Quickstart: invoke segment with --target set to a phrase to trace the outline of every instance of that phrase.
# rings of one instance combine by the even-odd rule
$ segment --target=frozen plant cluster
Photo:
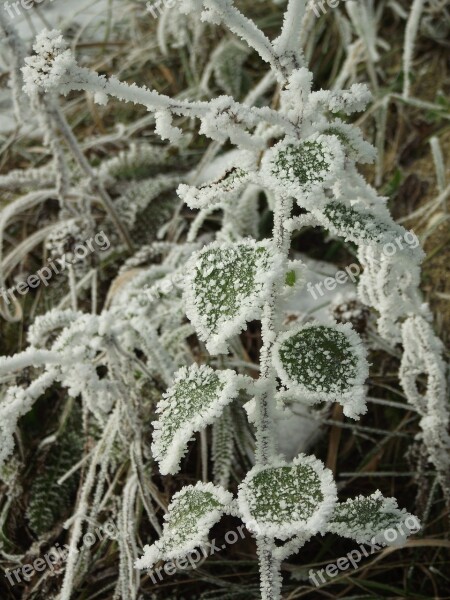
[[[382,538],[385,529],[402,526],[411,515],[379,492],[339,502],[334,476],[317,457],[301,453],[289,462],[279,454],[274,430],[276,420],[292,401],[310,408],[339,402],[345,416],[357,421],[367,410],[368,359],[363,340],[350,323],[287,323],[282,304],[305,286],[305,264],[291,258],[292,236],[307,227],[318,227],[356,245],[364,271],[358,286],[358,300],[377,311],[379,335],[387,344],[403,346],[400,379],[406,397],[420,415],[421,437],[445,494],[450,499],[447,388],[441,344],[433,332],[430,310],[419,295],[420,266],[425,254],[420,248],[405,247],[389,258],[381,249],[407,231],[392,218],[385,201],[358,171],[358,164],[373,163],[377,151],[345,117],[365,110],[372,97],[367,86],[355,82],[347,89],[313,90],[313,77],[304,54],[302,36],[309,16],[305,0],[288,0],[279,37],[271,40],[229,0],[180,0],[175,8],[190,18],[200,14],[201,24],[222,25],[241,40],[231,42],[234,54],[256,51],[267,66],[267,74],[243,102],[235,99],[232,91],[209,100],[175,99],[148,88],[97,73],[81,64],[59,30],[45,30],[37,36],[33,51],[12,79],[19,111],[25,102],[39,113],[53,159],[52,169],[12,173],[0,181],[27,193],[10,205],[0,220],[0,256],[5,225],[14,214],[57,195],[61,221],[45,230],[45,240],[63,242],[95,228],[93,202],[100,203],[119,244],[133,254],[113,284],[105,306],[88,314],[78,309],[78,290],[97,286],[96,270],[69,274],[69,308],[61,306],[37,318],[28,334],[28,348],[21,353],[0,359],[0,377],[27,371],[37,376],[27,385],[13,382],[0,399],[0,464],[11,458],[18,421],[57,383],[73,401],[81,397],[84,424],[98,429],[73,517],[66,524],[71,532],[69,555],[59,600],[69,600],[92,555],[88,547],[77,552],[84,531],[90,532],[105,505],[111,473],[117,464],[126,463],[125,485],[117,509],[120,571],[114,597],[136,599],[141,569],[151,568],[157,561],[183,557],[205,541],[212,526],[225,514],[240,518],[257,541],[262,600],[280,600],[282,591],[281,562],[302,549],[315,536],[332,532],[357,542]],[[220,148],[230,142],[234,151],[219,153],[210,182],[197,180],[195,171],[156,175],[124,187],[121,177],[131,163],[159,165],[169,156],[155,146],[133,147],[93,168],[87,161],[61,111],[58,97],[76,91],[89,92],[102,107],[112,99],[144,106],[150,112],[157,135],[180,151],[186,143],[186,121],[199,121],[198,131]],[[141,211],[154,199],[173,190],[195,214],[183,242],[159,240],[141,248],[131,232]],[[200,434],[204,472],[207,452],[205,428],[213,426],[214,481],[186,486],[174,495],[168,507],[162,506],[152,479],[154,461],[162,475],[178,474],[193,435]],[[233,495],[228,489],[234,445],[246,445],[232,434],[235,421],[245,430],[244,440],[254,435],[254,463]],[[239,335],[255,320],[261,323],[259,378],[251,378],[239,347]],[[258,241],[255,223],[260,194],[264,193],[274,215],[271,238]],[[139,501],[158,538],[140,550],[134,520]],[[221,210],[222,225],[214,236],[201,231],[209,216]],[[278,103],[260,106],[265,91],[277,85]],[[13,31],[5,25],[14,55],[21,64]],[[228,48],[221,46],[215,57],[221,66]],[[194,351],[188,339],[194,335],[203,352]],[[428,377],[425,392],[416,383],[424,374]],[[156,513],[167,509],[162,529]],[[158,417],[150,433],[148,423],[155,412]],[[112,201],[112,188],[120,197]]]

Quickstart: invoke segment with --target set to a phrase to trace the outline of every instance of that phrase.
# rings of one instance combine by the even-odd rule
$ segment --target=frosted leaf
[[[193,365],[188,368],[183,366],[177,373],[174,382],[158,405],[157,411],[160,415],[159,421],[155,422],[155,428],[152,447],[153,455],[159,463],[160,471],[164,476],[170,473],[175,474],[179,469],[180,460],[186,451],[186,447],[193,434],[220,417],[223,408],[237,396],[237,380],[233,371],[216,371],[205,365]]]
[[[177,192],[181,199],[192,209],[196,209],[209,208],[215,205],[228,201],[237,199],[249,180],[249,171],[245,167],[233,167],[229,169],[216,181],[197,187],[190,186],[183,184],[179,186]]]
[[[225,93],[235,98],[239,97],[241,90],[243,81],[245,81],[245,72],[242,66],[247,58],[250,50],[245,46],[233,39],[231,40],[226,40],[219,45],[214,57],[214,65],[213,69],[216,82]]]
[[[226,511],[232,500],[232,495],[223,489],[210,483],[206,484],[198,482],[195,486],[184,487],[181,491],[174,495],[168,509],[164,524],[162,537],[152,545],[145,545],[143,556],[135,562],[135,566],[139,569],[151,568],[158,560],[166,560],[183,557],[197,547],[203,545],[207,539],[208,533],[212,526],[219,521],[222,515]]]
[[[449,420],[447,374],[446,364],[443,358],[444,346],[434,332],[429,322],[421,316],[416,315],[407,317],[402,327],[402,339],[404,347],[404,351],[399,372],[401,385],[409,402],[416,408],[421,416],[420,425],[422,430],[420,437],[428,452],[429,459],[435,466],[438,473],[438,478],[446,495],[450,498],[450,437],[448,433]],[[426,388],[418,385],[418,377],[426,378]]]
[[[366,106],[372,99],[372,95],[367,85],[358,83],[352,85],[350,89],[334,91],[324,90],[320,90],[312,93],[310,97],[310,107],[316,112],[321,109],[327,108],[330,112],[334,113],[343,112],[348,115],[365,110]]]
[[[28,388],[24,388],[17,386],[12,386],[8,388],[0,401],[0,469],[2,468],[5,461],[10,455],[14,448],[14,435],[19,419],[30,411],[34,403],[55,381],[57,376],[56,369],[52,368],[32,382]]]
[[[262,306],[269,297],[272,284],[281,267],[281,259],[269,241],[256,242],[252,239],[231,244],[212,243],[197,253],[188,262],[185,291],[186,313],[197,331],[200,339],[204,341],[210,353],[227,353],[227,340],[244,330],[247,322],[259,318]]]
[[[274,349],[274,364],[283,384],[306,401],[314,402],[327,401],[336,401],[343,405],[345,416],[356,418],[366,412],[363,384],[368,375],[368,367],[363,346],[359,337],[348,324],[342,325],[327,326],[316,324],[309,324],[284,333],[277,342]]]
[[[376,149],[368,142],[364,139],[361,130],[354,126],[337,119],[328,126],[323,132],[328,135],[332,135],[338,138],[345,150],[347,156],[351,159],[361,163],[373,163],[376,157]]]
[[[352,539],[359,543],[366,543],[371,542],[385,544],[401,544],[412,533],[416,533],[420,528],[420,521],[404,509],[398,509],[395,498],[385,498],[379,490],[367,497],[361,495],[342,503],[337,504],[331,518],[326,527],[327,531]]]
[[[379,215],[361,204],[357,207],[337,201],[327,203],[322,209],[312,209],[313,214],[318,218],[321,223],[333,233],[357,244],[383,244],[389,242],[394,238],[396,234],[401,234],[405,231],[393,221],[388,214]]]
[[[232,98],[228,96],[220,96],[209,101],[208,112],[202,117],[201,126],[199,132],[218,142],[225,142],[228,138],[236,146],[250,150],[260,150],[264,145],[263,139],[258,136],[249,133],[245,128],[253,128],[257,126],[259,121],[257,114],[256,109],[251,110],[243,105],[238,103]],[[267,117],[274,116],[269,109],[269,113],[262,113]]]
[[[376,309],[379,314],[377,325],[380,335],[392,345],[396,345],[402,341],[401,323],[409,315],[417,313],[430,318],[429,309],[424,303],[419,290],[420,282],[420,263],[425,255],[420,248],[418,239],[413,232],[405,231],[402,236],[396,239],[400,241],[408,239],[416,242],[417,246],[409,245],[405,248],[396,252],[395,256],[387,256],[385,250],[389,246],[360,246],[358,250],[358,259],[364,268],[358,283],[358,295],[362,302]]]
[[[314,135],[300,143],[296,140],[287,138],[277,144],[267,152],[262,162],[261,175],[265,184],[270,188],[297,199],[302,206],[307,204],[313,195],[327,187],[332,186],[337,175],[343,168],[344,162],[344,152],[336,136]]]
[[[255,467],[249,472],[239,488],[238,503],[242,518],[247,528],[256,534],[285,540],[300,533],[315,533],[322,529],[332,511],[336,501],[336,488],[331,471],[325,468],[321,462],[314,457],[301,454],[291,463],[279,462],[273,466]]]

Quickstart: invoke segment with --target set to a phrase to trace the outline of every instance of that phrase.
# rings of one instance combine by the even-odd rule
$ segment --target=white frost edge
[[[266,152],[262,160],[260,174],[264,185],[274,190],[294,197],[300,205],[310,209],[310,200],[312,196],[321,192],[326,188],[331,187],[335,180],[344,169],[345,155],[342,145],[337,136],[319,133],[315,133],[305,139],[300,141],[294,138],[286,137]],[[301,146],[308,142],[315,142],[323,144],[325,152],[328,154],[329,164],[329,170],[323,173],[325,179],[321,182],[310,182],[306,187],[302,184],[281,180],[277,175],[273,174],[272,169],[276,158],[280,151],[286,148],[290,145]]]
[[[233,200],[238,197],[242,190],[250,181],[252,174],[256,167],[254,157],[252,153],[245,151],[240,151],[233,161],[222,169],[220,175],[210,182],[202,184],[198,186],[193,186],[186,184],[180,184],[177,190],[178,196],[192,209],[197,209],[210,208],[215,205],[219,205],[226,200]],[[228,182],[228,189],[224,189],[224,185],[227,177],[236,169],[243,171],[243,175],[235,180],[233,183]]]

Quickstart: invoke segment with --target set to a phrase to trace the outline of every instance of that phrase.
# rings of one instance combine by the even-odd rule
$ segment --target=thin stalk
[[[92,168],[82,152],[74,135],[59,107],[55,102],[53,104],[51,113],[57,124],[60,131],[79,166],[85,172],[92,187],[99,195],[109,216],[116,227],[123,241],[130,251],[133,252],[133,244],[129,233],[126,227],[120,219],[116,211],[112,200],[101,182],[97,181],[96,176]]]
[[[262,322],[262,333],[263,345],[261,350],[259,387],[260,391],[257,398],[258,406],[258,414],[256,438],[256,464],[262,466],[270,464],[275,455],[276,450],[273,433],[274,429],[273,409],[276,390],[276,375],[271,358],[272,351],[281,322],[277,308],[278,299],[284,282],[286,268],[281,270],[280,277],[273,283],[271,296],[264,308]],[[275,547],[272,539],[265,537],[259,537],[257,541],[260,566],[262,600],[276,600],[280,597],[281,579],[279,572],[280,563],[273,555]],[[285,229],[284,224],[291,215],[292,205],[292,200],[278,197],[275,203],[273,237],[273,241],[276,248],[284,258],[286,267],[290,243],[290,233]]]

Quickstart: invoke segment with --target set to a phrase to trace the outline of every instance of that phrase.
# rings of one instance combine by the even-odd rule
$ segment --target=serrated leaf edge
[[[397,534],[395,541],[397,543],[401,543],[406,539],[407,535],[403,535],[409,530],[411,534],[417,532],[420,528],[420,520],[415,516],[408,512],[404,508],[400,509],[395,498],[391,497],[384,497],[379,489],[374,492],[374,493],[368,496],[360,495],[354,498],[350,498],[336,505],[335,509],[348,505],[348,507],[358,501],[365,501],[370,499],[377,500],[382,499],[382,506],[380,512],[390,514],[394,511],[398,513],[399,520],[396,526],[401,529],[400,533],[396,528]],[[343,537],[354,540],[358,543],[367,543],[371,541],[385,545],[390,545],[394,543],[386,538],[385,533],[394,526],[374,532],[373,530],[360,533],[354,532],[350,532],[348,525],[344,523],[333,524],[332,515],[323,532],[327,532],[334,533]],[[405,522],[410,518],[414,519],[418,529],[414,532]]]

